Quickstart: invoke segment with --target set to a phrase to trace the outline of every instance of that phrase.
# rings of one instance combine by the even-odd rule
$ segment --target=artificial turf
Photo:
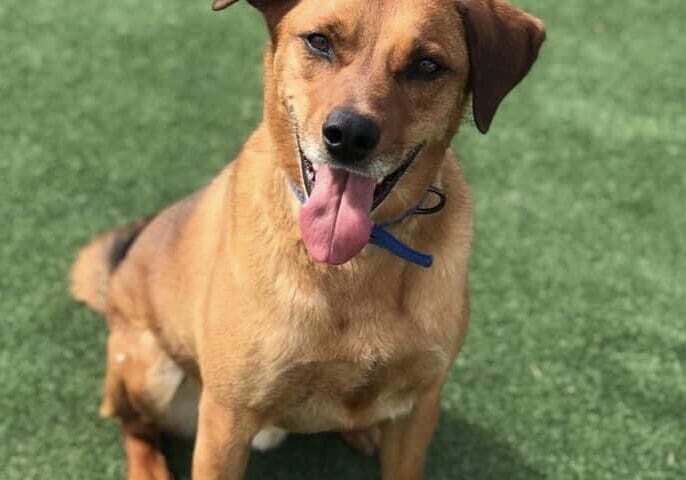
[[[455,142],[476,200],[477,235],[471,267],[473,322],[467,345],[445,390],[442,422],[431,449],[426,479],[686,479],[686,167],[684,3],[680,0],[602,2],[591,0],[519,1],[547,22],[549,39],[531,77],[506,101],[489,135],[482,138],[469,123]],[[157,210],[208,181],[235,153],[261,116],[260,56],[265,36],[259,16],[245,5],[212,15],[208,0],[81,2],[62,0],[2,0],[0,7],[0,319],[0,480],[122,478],[125,470],[116,424],[97,419],[103,363],[104,321],[70,301],[66,293],[66,273],[76,250],[94,233]],[[292,437],[279,451],[252,457],[248,479],[375,478],[377,462],[356,456],[332,436]],[[189,447],[173,442],[168,452],[180,478],[187,478]]]

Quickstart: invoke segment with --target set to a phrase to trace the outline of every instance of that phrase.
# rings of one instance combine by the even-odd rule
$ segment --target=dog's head
[[[402,204],[400,197],[417,199],[434,178],[471,99],[476,126],[486,134],[502,99],[526,76],[537,57],[546,33],[541,22],[503,0],[249,0],[265,16],[273,40],[267,56],[266,112],[273,134],[290,144],[292,155],[280,156],[287,174],[307,191],[309,198],[302,210],[300,224],[306,246],[314,259],[336,264],[348,261],[367,243],[372,226],[371,216],[374,209],[393,211],[392,202]],[[238,0],[215,0],[213,7],[221,10]]]

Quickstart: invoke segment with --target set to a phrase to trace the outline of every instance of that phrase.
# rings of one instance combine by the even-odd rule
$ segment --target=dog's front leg
[[[198,480],[242,480],[250,455],[250,444],[255,432],[249,415],[245,414],[216,401],[212,394],[205,391],[202,395],[199,410],[198,431],[193,461],[193,479]]]
[[[441,389],[440,387],[420,396],[412,412],[407,416],[386,422],[382,427],[381,448],[380,454],[383,480],[418,480],[422,478],[428,448],[440,416],[440,397]]]

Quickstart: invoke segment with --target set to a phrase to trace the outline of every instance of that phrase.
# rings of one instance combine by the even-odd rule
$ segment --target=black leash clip
[[[420,206],[416,208],[414,213],[418,215],[430,215],[435,214],[443,210],[447,202],[447,198],[445,194],[440,190],[437,187],[431,186],[427,190],[427,194],[431,194],[436,197],[437,197],[438,201],[434,206],[428,207],[424,207]]]

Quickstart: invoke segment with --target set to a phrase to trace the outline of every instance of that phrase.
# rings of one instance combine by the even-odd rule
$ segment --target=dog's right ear
[[[263,11],[277,2],[274,0],[248,0],[248,3],[259,10]],[[214,0],[211,8],[215,11],[223,10],[228,7],[239,1],[240,0]]]
[[[263,16],[266,22],[270,35],[272,41],[272,45],[276,45],[278,38],[278,26],[282,19],[292,7],[297,4],[299,0],[247,0],[247,3],[260,12]],[[226,9],[240,0],[213,0],[212,7],[213,11],[220,11]]]
[[[275,35],[276,27],[282,18],[297,2],[297,0],[247,0],[248,4],[262,13],[268,25],[273,40],[275,40]],[[212,9],[215,11],[223,10],[238,2],[238,0],[213,0]]]
[[[224,9],[230,6],[238,1],[239,0],[214,0],[212,5],[212,9],[215,11],[219,11]]]

